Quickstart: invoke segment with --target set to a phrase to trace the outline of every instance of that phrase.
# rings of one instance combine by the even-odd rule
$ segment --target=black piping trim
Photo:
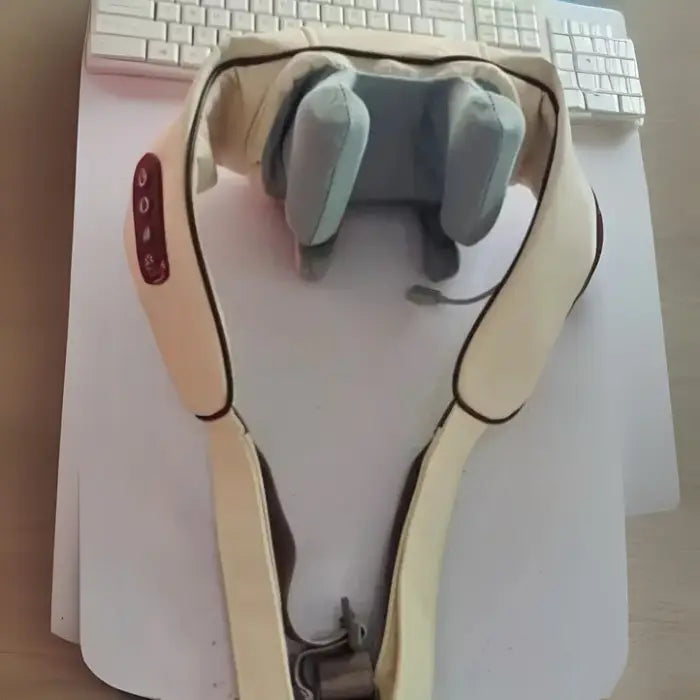
[[[455,404],[454,398],[448,404],[446,408],[440,418],[436,426],[436,430],[442,427],[445,423],[451,411]]]
[[[604,224],[602,215],[595,192],[593,195],[596,208],[596,250],[591,268],[579,293],[572,304],[571,310],[583,294],[587,288],[598,266],[602,253],[604,242]],[[509,421],[522,410],[524,404],[509,415],[503,418],[497,419],[490,419],[483,416],[474,410],[465,403],[460,403],[459,396],[455,400],[460,407],[473,417],[478,420],[492,424],[501,424]],[[458,375],[457,369],[461,362],[461,355],[457,365],[453,377]]]
[[[224,365],[226,381],[226,396],[224,405],[212,414],[195,416],[204,421],[213,421],[225,415],[233,404],[234,386],[231,363],[226,337],[201,247],[195,219],[191,190],[192,180],[191,166],[194,153],[195,137],[198,131],[206,98],[214,82],[221,73],[231,68],[253,66],[288,59],[303,53],[329,52],[357,58],[380,59],[387,58],[418,66],[435,66],[456,61],[483,63],[495,66],[512,76],[537,87],[549,97],[555,114],[555,129],[537,204],[525,237],[508,270],[489,300],[484,306],[460,350],[453,375],[453,390],[455,401],[462,409],[480,421],[491,424],[503,423],[511,419],[521,408],[504,418],[490,418],[473,409],[458,394],[458,371],[467,348],[484,317],[513,271],[530,236],[541,205],[542,195],[548,184],[558,133],[559,104],[552,90],[540,81],[481,57],[457,54],[430,58],[422,58],[328,46],[314,46],[290,50],[262,56],[247,56],[229,59],[216,65],[208,76],[199,97],[187,139],[185,157],[185,201],[188,224],[197,262],[204,285],[207,298],[214,319]]]
[[[401,538],[412,501],[413,501],[423,466],[426,454],[433,440],[434,434],[428,442],[419,452],[412,462],[404,479],[404,484],[397,502],[382,565],[383,574],[382,583],[379,588],[379,601],[377,605],[377,613],[376,628],[381,631],[373,642],[371,650],[371,656],[374,663],[377,661],[386,630],[386,625],[391,597],[391,586],[395,572]]]
[[[585,281],[581,290],[572,304],[573,307],[586,290],[598,266],[601,257],[604,244],[604,222],[597,198],[594,191],[593,193],[596,209],[596,251],[591,269]]]
[[[512,419],[522,408],[524,404],[505,417],[495,418],[486,416],[467,404],[459,394],[459,373],[465,353],[472,339],[489,310],[513,272],[531,235],[541,207],[543,194],[546,190],[549,180],[558,137],[559,104],[554,93],[549,87],[538,81],[510,71],[505,71],[538,87],[548,96],[553,108],[555,116],[555,128],[542,182],[534,213],[522,242],[508,269],[493,293],[484,306],[472,327],[459,353],[453,372],[452,384],[455,401],[463,410],[476,419],[487,424],[502,424]]]

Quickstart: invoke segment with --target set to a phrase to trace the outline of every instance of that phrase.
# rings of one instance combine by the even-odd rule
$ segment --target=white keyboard
[[[475,39],[510,50],[542,53],[559,67],[571,118],[619,119],[640,124],[645,108],[633,44],[626,34],[619,13],[547,0],[123,0],[92,0],[86,55],[87,68],[92,71],[189,80],[217,45],[248,32],[271,32],[304,25],[313,27],[340,26],[350,29],[355,27],[466,39]]]

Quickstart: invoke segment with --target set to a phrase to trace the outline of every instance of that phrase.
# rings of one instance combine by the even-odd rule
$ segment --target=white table
[[[596,279],[571,317],[533,399],[516,422],[488,434],[469,462],[452,525],[440,597],[436,700],[462,697],[466,687],[475,700],[502,698],[592,700],[609,695],[625,663],[627,647],[626,575],[622,467],[629,512],[673,505],[675,463],[651,233],[638,136],[597,130],[577,132],[582,159],[606,216],[607,250]],[[71,302],[60,462],[52,629],[81,644],[86,662],[104,681],[135,693],[171,700],[227,698],[231,675],[211,522],[204,440],[196,422],[181,409],[160,361],[127,272],[120,234],[134,163],[176,111],[186,88],[178,84],[82,75]],[[408,220],[360,218],[348,223],[335,266],[324,286],[300,288],[290,266],[288,245],[275,208],[242,180],[229,179],[204,198],[200,224],[227,318],[235,318],[234,347],[239,370],[238,403],[271,462],[299,544],[299,564],[292,595],[292,614],[306,633],[332,625],[333,606],[347,593],[362,614],[370,610],[386,533],[406,467],[425,440],[446,402],[454,355],[477,309],[415,309],[400,301],[403,289],[418,279],[410,264],[396,262],[397,251],[404,251]],[[522,230],[527,200],[514,193],[491,241],[474,258],[467,257],[450,293],[464,296],[494,280]],[[388,361],[387,347],[406,340],[402,362]],[[372,377],[359,370],[373,358],[378,369]],[[648,495],[641,486],[652,478],[658,486]],[[409,392],[401,388],[406,376],[416,376]]]

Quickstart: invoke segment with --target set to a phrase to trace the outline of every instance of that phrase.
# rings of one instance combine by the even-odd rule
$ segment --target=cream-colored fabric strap
[[[438,428],[424,457],[416,487],[404,525],[394,568],[382,646],[376,667],[376,679],[382,700],[425,700],[432,697],[436,611],[437,595],[445,540],[460,479],[465,462],[474,445],[486,428],[485,424],[471,417],[454,404],[443,424]]]
[[[230,413],[208,425],[211,470],[217,535],[229,627],[234,656],[240,699],[273,698],[292,700],[293,696],[287,660],[287,650],[282,621],[280,593],[275,566],[265,493],[257,452],[251,439],[234,413]]]

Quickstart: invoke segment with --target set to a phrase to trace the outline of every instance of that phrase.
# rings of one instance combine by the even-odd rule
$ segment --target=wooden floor
[[[2,700],[90,700],[125,697],[94,679],[81,663],[77,649],[50,636],[48,629],[53,516],[68,298],[78,81],[87,0],[4,0],[0,28],[0,260],[0,694]],[[682,506],[677,512],[637,519],[629,523],[631,649],[628,667],[613,700],[700,700],[700,430],[697,424],[700,413],[700,210],[695,208],[700,182],[700,94],[698,87],[700,3],[653,0],[619,0],[637,45],[650,115],[642,132],[655,228],[682,486]]]

